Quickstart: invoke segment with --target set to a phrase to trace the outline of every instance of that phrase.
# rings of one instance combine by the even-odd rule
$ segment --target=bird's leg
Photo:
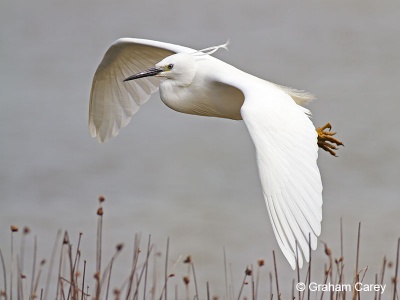
[[[316,128],[316,130],[318,134],[318,139],[317,143],[319,147],[328,152],[333,156],[337,156],[335,151],[333,150],[337,150],[339,146],[344,146],[342,142],[337,139],[333,137],[336,133],[337,132],[331,132],[332,127],[330,123],[328,123],[324,125],[324,126]],[[325,130],[328,129],[328,131]]]

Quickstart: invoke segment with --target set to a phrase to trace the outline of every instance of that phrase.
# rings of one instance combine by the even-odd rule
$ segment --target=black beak
[[[154,76],[164,71],[164,68],[154,67],[149,69],[138,73],[128,77],[123,80],[124,82],[141,78],[145,77]]]

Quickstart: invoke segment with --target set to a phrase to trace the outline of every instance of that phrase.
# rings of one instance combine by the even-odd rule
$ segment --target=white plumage
[[[271,83],[246,73],[211,56],[218,48],[226,46],[213,47],[199,51],[178,45],[148,40],[124,38],[116,41],[107,51],[94,76],[89,109],[89,126],[91,135],[101,142],[106,142],[112,137],[117,135],[120,129],[128,124],[132,116],[149,97],[160,88],[161,100],[169,107],[177,111],[190,114],[225,118],[244,121],[255,145],[260,178],[265,199],[274,232],[278,243],[293,269],[296,267],[296,256],[298,252],[298,265],[303,266],[303,255],[308,262],[309,252],[309,235],[312,250],[317,247],[317,238],[321,231],[322,209],[322,184],[317,162],[318,153],[317,133],[309,117],[309,111],[300,105],[313,100],[310,94]]]

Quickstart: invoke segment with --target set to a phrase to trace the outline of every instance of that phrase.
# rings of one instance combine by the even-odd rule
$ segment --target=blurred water
[[[361,266],[370,266],[374,275],[384,254],[393,259],[397,238],[400,234],[400,179],[400,141],[398,137],[400,102],[397,86],[400,78],[400,43],[399,39],[400,7],[395,1],[300,1],[255,1],[251,4],[240,1],[206,1],[195,3],[176,1],[155,2],[151,1],[39,1],[3,0],[0,4],[0,141],[0,248],[8,255],[9,225],[29,225],[38,237],[39,253],[48,257],[58,228],[68,229],[72,238],[83,232],[83,252],[90,256],[95,249],[96,201],[98,194],[106,195],[104,228],[105,255],[110,255],[117,241],[132,245],[134,232],[141,232],[145,241],[149,233],[159,248],[164,248],[167,237],[171,237],[171,259],[192,253],[202,287],[209,280],[215,294],[224,295],[223,246],[239,283],[246,265],[262,257],[271,262],[271,249],[278,249],[268,218],[260,187],[252,143],[242,122],[183,115],[167,109],[155,94],[117,138],[103,146],[90,138],[87,127],[88,101],[92,76],[105,51],[114,40],[121,37],[138,37],[165,41],[200,49],[225,42],[229,38],[231,43],[229,52],[219,51],[216,56],[246,71],[274,82],[310,91],[319,98],[310,107],[315,125],[331,122],[346,146],[339,153],[338,159],[321,152],[319,162],[324,184],[324,216],[321,240],[328,242],[339,257],[339,219],[343,217],[346,259],[350,265],[354,261],[358,221],[362,221]],[[294,274],[281,253],[276,251],[283,291],[290,291]],[[325,258],[321,247],[315,254],[317,262]]]

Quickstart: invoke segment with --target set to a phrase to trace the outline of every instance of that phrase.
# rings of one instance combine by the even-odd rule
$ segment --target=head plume
[[[196,56],[211,55],[213,54],[220,49],[224,49],[228,51],[229,39],[228,40],[225,44],[224,44],[216,46],[209,47],[201,50],[199,50],[193,53],[191,53],[191,55]]]

